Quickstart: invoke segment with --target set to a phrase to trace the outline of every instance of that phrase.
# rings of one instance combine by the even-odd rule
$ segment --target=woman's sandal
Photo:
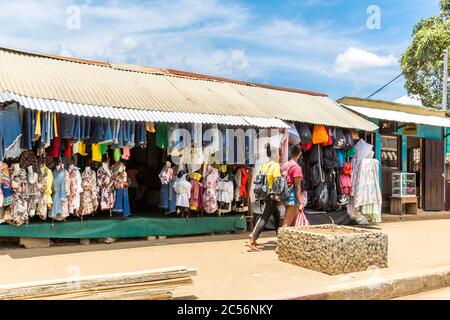
[[[262,251],[262,250],[258,248],[256,244],[247,243],[246,246],[250,248],[246,251],[251,252],[255,252]]]

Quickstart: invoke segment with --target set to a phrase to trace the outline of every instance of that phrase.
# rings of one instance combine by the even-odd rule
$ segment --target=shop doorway
[[[423,160],[424,156],[423,149],[423,139],[419,137],[407,137],[407,167],[406,169],[408,173],[415,173],[416,177],[416,195],[418,199],[418,207],[423,209],[423,181],[424,175]]]
[[[424,181],[423,185],[424,199],[424,210],[435,211],[444,211],[444,168],[445,164],[444,157],[444,140],[424,139]]]
[[[382,185],[382,213],[390,213],[390,199],[392,195],[392,173],[401,171],[401,161],[402,157],[401,148],[401,136],[397,135],[391,135],[386,134],[381,136],[381,163]]]

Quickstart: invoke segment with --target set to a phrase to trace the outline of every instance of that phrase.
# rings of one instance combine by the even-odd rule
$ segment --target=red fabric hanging
[[[66,149],[64,153],[64,157],[66,157],[70,158],[72,155],[72,145],[70,141],[71,140],[65,140],[67,141],[67,145]]]
[[[247,186],[249,175],[249,174],[245,168],[241,168],[241,180],[240,193],[240,197],[248,198]]]

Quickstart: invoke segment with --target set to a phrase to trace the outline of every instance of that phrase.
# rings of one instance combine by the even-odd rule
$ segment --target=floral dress
[[[69,185],[68,204],[68,208],[69,214],[74,214],[80,209],[82,188],[82,179],[81,174],[78,168],[73,167],[69,169]]]
[[[204,211],[211,214],[216,212],[218,208],[217,197],[217,192],[219,177],[218,169],[213,168],[212,167],[206,176],[204,188],[205,188],[204,195]]]
[[[96,174],[94,170],[90,169],[84,171],[82,175],[82,188],[83,190],[81,194],[81,205],[79,210],[78,215],[81,216],[89,215],[96,211],[98,207],[98,200],[97,179]]]
[[[21,169],[16,173],[11,174],[11,188],[13,192],[13,200],[11,204],[6,211],[4,219],[7,223],[18,226],[28,222],[29,217],[28,214],[28,200],[27,191],[28,193],[27,176],[25,169]]]
[[[33,172],[29,172],[28,175],[28,213],[29,217],[34,217],[36,214],[39,202],[40,197],[41,198],[38,185],[38,174],[37,174]]]
[[[0,185],[3,196],[3,201],[2,205],[4,208],[8,206],[12,203],[13,199],[13,193],[11,189],[11,179],[8,168],[5,163],[0,166]]]
[[[38,182],[38,190],[40,197],[39,196],[39,201],[37,205],[37,209],[36,214],[39,217],[43,220],[46,220],[49,206],[48,201],[48,199],[46,195],[47,187],[47,183],[48,179],[47,174],[47,170],[43,170],[45,171],[39,175]]]
[[[100,199],[100,204],[101,210],[112,210],[114,206],[115,202],[115,198],[114,185],[115,180],[111,170],[107,171],[102,166],[97,173],[97,184],[99,189]]]

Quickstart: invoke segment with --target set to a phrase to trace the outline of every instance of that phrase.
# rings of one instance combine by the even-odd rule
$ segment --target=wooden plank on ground
[[[179,286],[192,284],[191,276],[196,275],[195,269],[184,267],[175,267],[171,268],[114,274],[101,275],[49,280],[25,283],[5,285],[0,286],[0,299],[28,300],[31,299],[67,299],[74,298],[89,299],[93,296],[93,299],[119,299],[120,296],[124,299],[148,299],[168,297],[175,288]]]

